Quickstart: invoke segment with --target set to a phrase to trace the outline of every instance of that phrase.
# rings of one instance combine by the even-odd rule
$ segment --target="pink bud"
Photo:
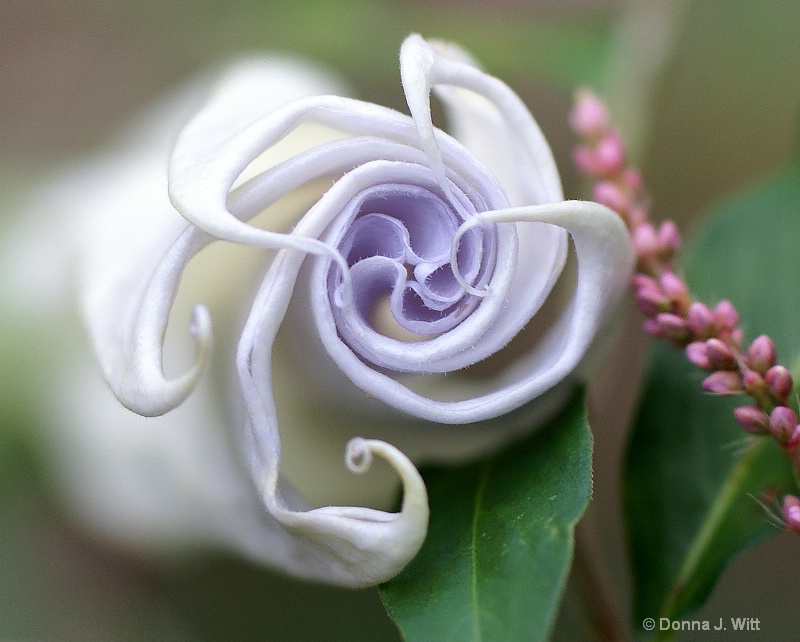
[[[638,273],[640,274],[635,274],[632,278],[632,283],[633,287],[637,289],[646,287],[658,290],[659,286],[657,281],[653,278],[645,274]]]
[[[766,385],[761,375],[753,370],[748,370],[743,371],[742,378],[743,384],[746,392],[752,396],[757,397],[761,397],[766,391]]]
[[[763,434],[767,433],[769,425],[769,419],[766,413],[759,408],[754,406],[742,406],[734,409],[734,416],[737,422],[748,432],[752,434]]]
[[[786,495],[783,500],[782,505],[782,515],[788,529],[800,535],[800,498],[792,495]]]
[[[696,341],[688,344],[685,349],[686,356],[690,362],[699,367],[708,370],[714,370],[712,366],[707,353],[705,341]]]
[[[797,424],[797,416],[791,409],[785,406],[778,406],[772,410],[769,420],[769,433],[782,445],[786,445],[793,433]]]
[[[793,386],[793,381],[791,375],[787,369],[780,365],[776,365],[767,370],[764,376],[764,380],[775,400],[780,404],[784,404],[791,393]]]
[[[595,148],[595,156],[597,163],[598,173],[605,176],[612,176],[620,171],[623,167],[625,163],[625,152],[623,144],[619,134],[615,131],[611,130],[604,135]]]
[[[664,338],[663,330],[658,322],[655,318],[649,318],[644,321],[642,326],[644,331],[650,335],[657,338]]]
[[[643,182],[641,174],[636,168],[627,168],[622,175],[622,183],[634,194],[639,194],[643,188]]]
[[[598,170],[598,162],[595,154],[592,150],[585,146],[578,146],[573,153],[573,161],[579,172],[585,176],[592,177],[597,177],[600,173]]]
[[[632,233],[632,244],[635,252],[640,256],[652,256],[658,252],[658,244],[656,232],[652,224],[646,223],[636,228]]]
[[[645,224],[647,222],[648,216],[646,210],[640,207],[633,207],[628,216],[628,223],[629,229],[634,230]]]
[[[594,93],[584,89],[577,92],[575,98],[575,104],[570,116],[570,122],[574,130],[580,135],[586,138],[599,138],[608,128],[608,114],[604,104]]]
[[[700,338],[704,338],[709,335],[713,321],[713,315],[709,308],[705,305],[698,302],[690,304],[687,317],[688,326],[695,335]]]
[[[621,214],[629,210],[631,206],[630,200],[622,191],[618,186],[611,182],[605,181],[595,184],[593,191],[593,200]]]
[[[734,330],[738,327],[739,321],[738,313],[732,303],[726,300],[723,300],[719,302],[714,311],[714,319],[717,326],[722,329],[730,331]]]
[[[670,309],[670,301],[659,290],[650,288],[644,287],[636,290],[634,295],[638,308],[647,316],[652,316]]]
[[[732,352],[728,346],[717,338],[711,338],[706,341],[707,356],[713,368],[717,370],[733,370],[737,368],[737,362]]]
[[[753,341],[748,350],[748,359],[750,366],[764,374],[770,368],[775,365],[776,359],[776,352],[774,344],[770,338],[766,335],[761,335]]]
[[[793,432],[790,436],[785,446],[787,451],[791,453],[796,453],[798,450],[798,446],[800,446],[800,424],[795,427]]]
[[[689,337],[689,332],[684,319],[677,315],[669,313],[661,313],[656,316],[656,321],[661,328],[663,337],[679,343],[684,341]]]
[[[679,250],[681,245],[681,240],[679,231],[676,224],[670,220],[666,220],[661,225],[658,232],[658,239],[663,252],[671,256]]]
[[[664,272],[659,279],[659,283],[661,284],[661,288],[668,297],[674,301],[688,301],[689,293],[689,288],[687,288],[685,283],[672,272]]]
[[[702,387],[707,391],[716,394],[737,394],[742,392],[742,384],[740,376],[737,372],[729,371],[717,371],[705,378],[702,383]]]

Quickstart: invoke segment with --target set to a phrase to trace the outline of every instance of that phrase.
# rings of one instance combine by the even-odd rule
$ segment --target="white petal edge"
[[[444,182],[444,164],[436,142],[430,108],[430,92],[435,85],[453,86],[471,91],[486,99],[495,106],[508,128],[518,138],[530,164],[525,176],[531,204],[563,201],[563,193],[556,165],[547,141],[524,103],[504,82],[483,72],[468,62],[469,57],[455,46],[430,43],[417,34],[412,34],[402,43],[400,57],[401,77],[409,109],[417,127],[423,148],[440,183]],[[441,95],[446,101],[448,109],[464,114],[464,120],[473,121],[465,116],[474,106],[467,103],[462,106],[445,91]],[[480,159],[481,149],[470,149]],[[492,121],[486,118],[481,126]]]

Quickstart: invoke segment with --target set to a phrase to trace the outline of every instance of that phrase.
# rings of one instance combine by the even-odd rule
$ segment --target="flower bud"
[[[658,243],[655,229],[651,223],[645,223],[633,230],[631,234],[631,242],[635,253],[641,259],[645,259],[645,263],[658,255]]]
[[[786,443],[785,448],[789,453],[794,454],[800,454],[798,451],[798,446],[800,446],[800,425],[797,425]]]
[[[665,220],[660,226],[658,233],[658,240],[663,252],[668,256],[675,254],[680,249],[681,243],[680,234],[676,224],[671,220]]]
[[[657,338],[665,338],[663,331],[659,323],[653,318],[648,318],[643,322],[642,327],[645,332],[650,335]]]
[[[750,366],[763,374],[776,363],[776,352],[774,344],[770,338],[766,335],[761,335],[753,341],[748,350],[748,361]]]
[[[765,412],[759,408],[754,406],[742,406],[734,409],[734,416],[737,422],[741,425],[743,429],[752,434],[767,434],[769,426],[769,418]]]
[[[709,308],[704,304],[696,302],[690,305],[687,316],[687,320],[688,326],[695,336],[699,338],[704,338],[708,336],[712,327],[713,321],[713,315]]]
[[[637,229],[646,223],[647,223],[648,215],[647,211],[641,207],[633,207],[631,211],[628,214],[628,225],[629,229],[633,230]]]
[[[725,343],[715,338],[711,338],[706,341],[707,356],[713,368],[717,370],[733,370],[737,368],[737,363],[732,351]]]
[[[707,391],[716,394],[737,394],[743,392],[741,378],[737,372],[729,371],[717,371],[705,378],[702,383],[702,387]]]
[[[797,425],[797,416],[791,409],[785,406],[778,406],[772,410],[769,420],[769,432],[777,442],[783,445],[787,444],[794,432]]]
[[[633,194],[639,194],[643,189],[643,180],[640,171],[634,168],[628,168],[623,172],[622,181],[626,188]]]
[[[681,343],[687,340],[689,336],[689,331],[687,327],[686,322],[683,318],[677,315],[669,313],[661,313],[656,316],[656,321],[661,328],[663,337],[676,342]]]
[[[787,369],[779,364],[768,369],[764,376],[764,380],[776,402],[782,405],[785,403],[791,393],[793,386],[793,381],[791,375]]]
[[[573,161],[579,172],[585,176],[591,177],[595,177],[599,175],[598,163],[595,152],[586,146],[578,146],[573,153]]]
[[[655,289],[645,287],[636,290],[634,295],[638,308],[647,316],[654,316],[670,309],[670,300],[659,291]]]
[[[623,144],[619,134],[615,131],[611,130],[604,135],[594,150],[598,174],[605,176],[612,176],[617,173],[624,167],[625,161],[625,152]]]
[[[705,342],[701,341],[690,342],[686,347],[685,352],[688,360],[695,365],[706,370],[712,370],[714,369],[709,359]]]
[[[584,138],[595,139],[603,135],[608,129],[608,115],[604,103],[594,94],[587,90],[579,90],[576,94],[574,107],[570,115],[570,123],[573,129]]]
[[[786,495],[783,500],[782,507],[782,515],[788,529],[800,535],[800,498],[793,495]]]
[[[685,311],[690,303],[689,289],[684,282],[672,272],[666,270],[660,277],[659,282],[662,290],[681,311]]]
[[[739,322],[739,317],[735,308],[731,302],[727,300],[723,300],[718,303],[713,313],[715,324],[721,329],[731,331],[735,330],[738,326]]]
[[[748,369],[743,372],[742,379],[746,392],[752,396],[756,396],[768,392],[766,385],[762,376],[756,372]]]
[[[631,206],[631,201],[618,186],[611,182],[604,181],[596,184],[593,190],[593,200],[621,214],[629,210]]]

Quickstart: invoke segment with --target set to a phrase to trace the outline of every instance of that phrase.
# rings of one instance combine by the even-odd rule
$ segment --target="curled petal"
[[[316,577],[335,583],[356,588],[374,585],[394,576],[415,556],[422,544],[427,530],[429,511],[425,485],[413,464],[396,448],[382,441],[354,438],[347,444],[346,463],[351,472],[359,474],[368,471],[374,453],[388,461],[399,475],[403,484],[404,496],[400,513],[391,513],[367,508],[331,506],[305,511],[291,511],[284,507],[276,495],[275,485],[265,489],[265,496],[270,513],[289,530],[305,539],[308,545],[318,545],[321,566],[315,570]]]
[[[189,372],[171,380],[163,372],[163,340],[170,312],[183,271],[191,258],[211,241],[212,237],[187,224],[169,204],[163,165],[168,157],[165,134],[154,147],[143,149],[129,164],[124,173],[113,165],[114,175],[93,177],[94,182],[107,185],[86,207],[91,213],[77,240],[85,252],[80,256],[83,312],[89,327],[93,345],[109,385],[123,404],[137,413],[148,416],[160,415],[182,403],[196,385],[210,358],[213,343],[210,316],[203,305],[194,306],[189,330],[197,345],[197,357]],[[257,104],[261,110],[274,108],[290,100],[322,91],[338,89],[339,85],[306,66],[286,60],[249,60],[232,67],[221,82],[222,91],[212,102],[216,114],[228,129],[249,120],[248,105]],[[236,89],[245,87],[251,100],[231,109],[224,96],[240,96]],[[202,131],[204,143],[211,147],[221,143],[207,130]],[[180,114],[169,119],[184,119],[186,97],[182,95]],[[106,209],[110,207],[117,208],[110,217]]]
[[[464,51],[453,45],[436,42],[430,43],[415,33],[406,39],[401,48],[401,76],[409,108],[419,133],[422,146],[439,181],[443,185],[444,165],[436,143],[430,109],[430,92],[434,85],[444,101],[456,128],[454,134],[480,159],[496,172],[508,190],[511,205],[553,202],[563,200],[560,178],[549,145],[524,103],[505,83],[479,70]]]

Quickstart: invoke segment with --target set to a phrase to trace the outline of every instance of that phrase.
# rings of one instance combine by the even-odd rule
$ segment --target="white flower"
[[[104,377],[122,404],[151,421],[113,407],[84,368],[72,367],[56,423],[62,479],[84,516],[108,534],[139,543],[199,541],[228,545],[295,575],[348,586],[367,586],[391,578],[415,555],[425,537],[428,515],[426,489],[411,461],[464,459],[498,446],[553,411],[582,376],[581,363],[626,286],[632,262],[625,228],[613,212],[595,203],[565,201],[548,144],[522,102],[504,83],[484,73],[459,49],[411,35],[401,48],[401,76],[411,116],[337,95],[337,83],[295,63],[249,61],[227,71],[209,101],[179,134],[169,162],[167,202],[164,128],[154,128],[159,141],[120,160],[106,159],[58,195],[61,208],[80,217],[66,243],[78,249],[83,312]],[[193,276],[206,288],[190,317],[198,357],[182,376],[165,375],[164,338],[182,277],[191,261],[219,248],[219,240],[260,249],[257,257],[268,260],[254,296],[246,297],[247,265],[226,256]],[[388,462],[402,481],[404,496],[399,514],[371,508],[309,505],[352,495],[327,467],[347,440],[345,461],[352,472],[364,472],[375,454]],[[454,138],[432,126],[429,100],[432,87],[444,103]],[[386,502],[392,487],[386,470],[377,482],[359,481]],[[216,366],[207,374],[212,348],[212,316],[218,317]],[[325,478],[316,497],[304,462]],[[244,297],[248,311],[242,328],[235,321]]]

